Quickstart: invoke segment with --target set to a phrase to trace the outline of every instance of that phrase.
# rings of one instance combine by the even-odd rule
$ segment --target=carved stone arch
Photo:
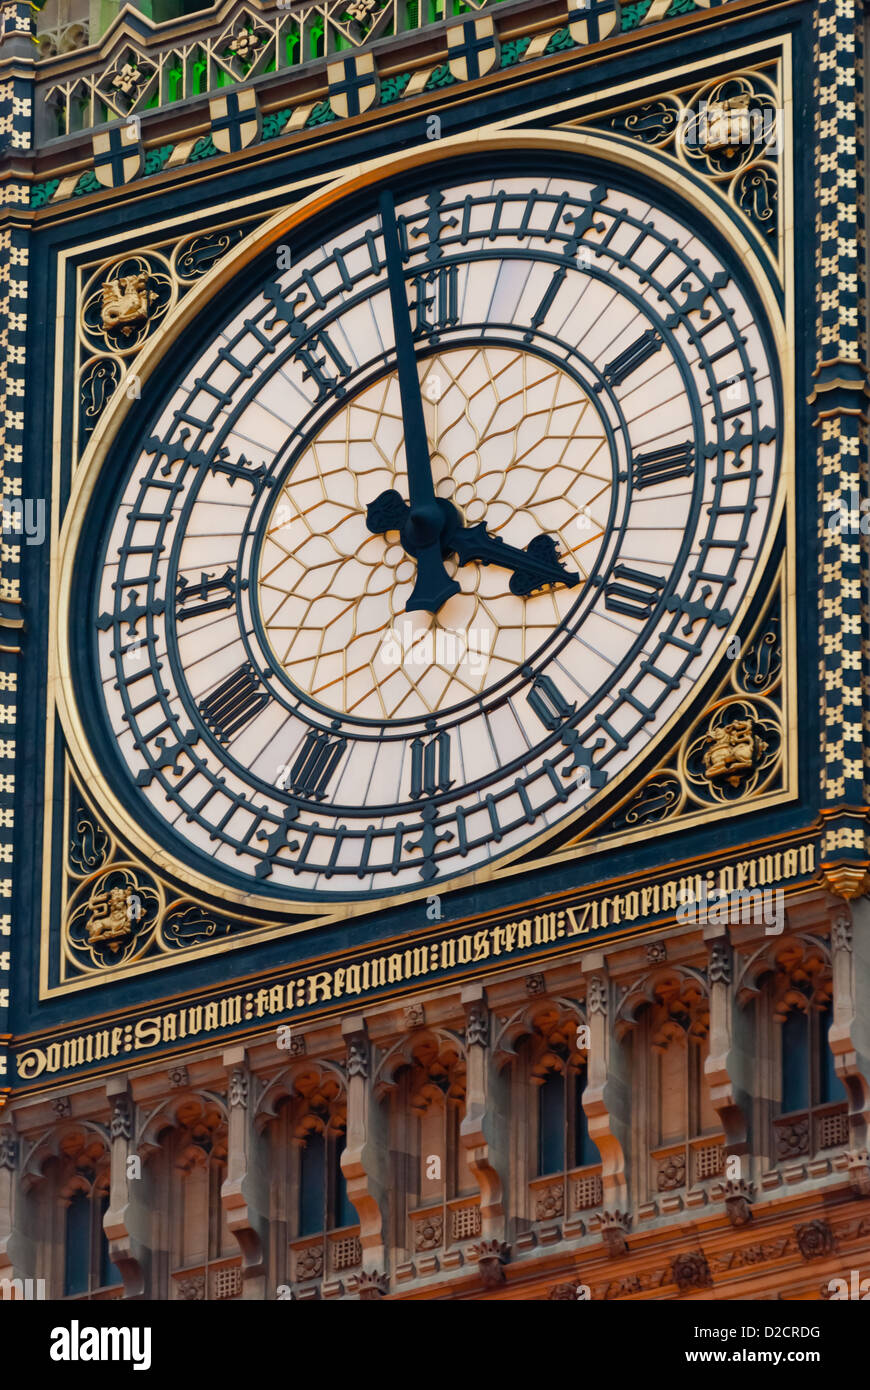
[[[503,1024],[494,1044],[494,1059],[499,1070],[516,1059],[518,1046],[524,1039],[536,1036],[542,1040],[541,1055],[533,1064],[533,1076],[542,1081],[550,1071],[581,1065],[586,1056],[586,1049],[578,1045],[577,1034],[579,1028],[587,1026],[585,1010],[579,1002],[562,996],[537,998],[522,1006]]]
[[[55,1126],[38,1138],[24,1158],[21,1173],[22,1187],[26,1192],[45,1178],[45,1165],[51,1160],[70,1165],[74,1173],[78,1167],[90,1192],[98,1167],[108,1163],[110,1154],[110,1140],[107,1128],[96,1121],[78,1120],[63,1122]],[[89,1180],[85,1175],[89,1172],[93,1174]]]
[[[346,1109],[347,1081],[345,1070],[339,1063],[322,1060],[300,1059],[283,1070],[265,1086],[255,1113],[255,1126],[260,1133],[277,1117],[281,1106],[286,1102],[303,1101],[307,1114],[313,1122],[305,1128],[324,1131],[329,1127],[331,1113],[339,1102]]]
[[[181,1167],[189,1168],[207,1160],[213,1154],[216,1142],[225,1148],[228,1117],[228,1108],[224,1098],[211,1091],[190,1089],[182,1091],[163,1100],[150,1112],[141,1116],[136,1139],[136,1150],[146,1159],[160,1150],[167,1130],[191,1133],[191,1143],[178,1160]]]
[[[793,933],[767,942],[752,954],[744,965],[738,980],[737,999],[741,1007],[761,994],[766,985],[771,986],[774,1021],[783,1022],[792,1008],[807,1012],[810,1008],[823,1009],[833,994],[832,960],[829,944],[824,938],[807,934]]]
[[[699,1043],[708,1037],[709,1029],[709,988],[704,972],[689,966],[666,964],[647,972],[632,984],[618,1005],[615,1020],[615,1032],[618,1039],[637,1026],[644,1011],[651,1008],[655,1010],[652,1050],[663,1053],[674,1040],[681,1043],[688,1039]]]
[[[408,1068],[414,1069],[421,1077],[411,1101],[411,1107],[419,1114],[424,1114],[435,1095],[426,1089],[433,1086],[447,1101],[464,1102],[466,1090],[466,1047],[461,1036],[451,1030],[439,1028],[421,1028],[401,1039],[388,1050],[378,1063],[374,1079],[374,1094],[379,1101],[397,1086],[399,1075]]]

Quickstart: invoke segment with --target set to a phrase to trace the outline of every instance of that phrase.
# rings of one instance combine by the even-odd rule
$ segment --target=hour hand
[[[514,571],[508,586],[513,594],[525,597],[542,588],[557,584],[574,588],[580,581],[580,576],[566,569],[559,559],[559,551],[553,538],[545,533],[538,535],[523,549],[512,546],[487,531],[484,522],[471,527],[458,527],[446,540],[456,554],[460,564],[475,561],[485,564],[495,564]]]
[[[457,509],[445,499],[437,498],[430,509],[412,509],[394,489],[382,493],[367,506],[367,529],[376,534],[397,530],[405,550],[417,559],[418,579],[408,607],[435,611],[459,586],[444,574],[441,562],[444,556],[454,553],[459,563],[495,564],[513,571],[509,584],[511,592],[523,598],[542,588],[557,584],[572,588],[580,582],[580,576],[567,570],[561,562],[555,541],[547,533],[536,536],[524,550],[511,546],[488,532],[483,522],[464,528]]]
[[[384,534],[392,529],[398,531],[404,550],[416,560],[417,575],[415,585],[406,605],[406,611],[426,611],[435,614],[450,597],[460,592],[460,585],[448,576],[444,567],[444,556],[450,551],[443,543],[444,532],[454,523],[455,511],[448,502],[437,498],[427,507],[410,507],[396,490],[389,489],[368,504],[366,516],[367,529],[374,534]]]

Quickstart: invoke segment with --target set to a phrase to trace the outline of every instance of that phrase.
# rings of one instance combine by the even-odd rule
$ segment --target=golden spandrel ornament
[[[651,88],[646,97],[575,118],[571,125],[598,128],[640,144],[706,179],[751,228],[782,276],[785,262],[785,227],[780,205],[789,135],[785,128],[782,60],[776,59],[753,66],[737,67],[732,73],[700,83],[696,79],[669,89]]]
[[[582,843],[665,825],[674,829],[686,818],[715,807],[750,806],[770,793],[786,790],[790,733],[785,710],[788,667],[783,637],[785,593],[783,565],[766,604],[744,643],[734,638],[728,645],[728,671],[714,695],[676,744],[621,804],[565,847],[574,850]]]
[[[132,247],[124,253],[81,265],[78,272],[76,346],[77,409],[74,416],[74,458],[79,457],[108,403],[119,389],[137,390],[132,362],[180,300],[260,219],[253,217],[186,235]]]
[[[120,939],[129,936],[142,913],[141,899],[137,892],[121,886],[116,886],[103,891],[92,890],[88,903],[91,914],[85,922],[88,944],[106,943],[116,953],[120,946]]]
[[[735,789],[753,773],[761,761],[768,746],[755,732],[756,726],[752,718],[734,719],[726,724],[721,723],[705,735],[706,746],[703,756],[704,775],[711,784],[726,782]]]
[[[96,967],[103,967],[133,958],[142,950],[162,910],[164,902],[162,888],[136,864],[120,862],[112,864],[86,879],[73,894],[67,909],[65,945],[68,956],[78,964],[89,962]]]
[[[192,896],[136,859],[83,794],[68,770],[66,776],[66,850],[63,876],[61,981],[66,982],[106,972],[216,944],[231,936],[257,928],[273,931],[278,923],[257,918],[224,915],[207,902]]]
[[[705,125],[699,133],[701,146],[708,152],[726,151],[730,153],[753,143],[752,131],[751,94],[744,90],[735,96],[721,101],[708,103],[705,115]]]
[[[694,728],[694,735],[682,747],[681,770],[688,785],[702,800],[707,794],[714,803],[731,802],[751,796],[756,789],[766,784],[767,775],[779,761],[781,734],[778,709],[773,703],[760,699],[748,700],[729,697],[708,709]]]

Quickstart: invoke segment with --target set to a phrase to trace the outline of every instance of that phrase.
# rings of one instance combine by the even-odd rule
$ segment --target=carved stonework
[[[724,1200],[729,1220],[734,1227],[739,1227],[749,1224],[752,1220],[752,1203],[753,1185],[742,1179],[728,1179],[724,1185]]]
[[[505,1277],[503,1265],[509,1260],[510,1247],[506,1244],[495,1239],[481,1241],[471,1248],[471,1254],[477,1257],[478,1263],[478,1269],[485,1288],[495,1288],[504,1283]]]
[[[62,1119],[71,1117],[71,1100],[67,1097],[55,1097],[51,1102],[52,1108],[57,1116]]]
[[[113,1140],[118,1139],[130,1140],[132,1133],[132,1119],[130,1102],[126,1096],[117,1096],[114,1101],[110,1125],[110,1135]]]
[[[852,948],[852,926],[848,916],[842,915],[833,922],[831,936],[832,944],[835,950],[851,952]]]
[[[833,1233],[828,1222],[821,1219],[817,1219],[795,1227],[795,1239],[801,1256],[808,1261],[826,1256],[834,1252],[834,1244]]]
[[[18,1149],[17,1138],[11,1129],[5,1128],[0,1133],[0,1168],[6,1168],[14,1171],[17,1163]]]
[[[547,1296],[547,1301],[576,1301],[576,1290],[574,1286],[570,1284],[564,1283],[553,1286],[550,1290]]]
[[[732,979],[732,965],[730,949],[727,943],[721,940],[711,942],[709,962],[709,979],[711,984],[721,983],[730,986]]]
[[[634,982],[619,1004],[615,1024],[616,1037],[621,1039],[629,1029],[637,1025],[641,1013],[649,1004],[654,1006],[654,1028],[651,1045],[654,1052],[663,1053],[681,1030],[691,1040],[700,1041],[708,1036],[710,1008],[708,983],[702,972],[686,966],[653,966]]]
[[[655,964],[664,963],[667,959],[667,948],[665,942],[655,942],[647,944],[646,949],[646,958],[648,962]]]
[[[241,1068],[234,1068],[230,1076],[228,1091],[228,1103],[231,1108],[246,1108],[248,1103],[249,1079],[246,1071]]]
[[[443,1215],[432,1215],[414,1223],[414,1246],[415,1252],[422,1252],[434,1249],[440,1248],[443,1242]]]
[[[187,1301],[205,1301],[205,1274],[196,1274],[188,1277],[178,1282],[178,1295],[180,1299]]]
[[[543,974],[537,973],[529,975],[525,979],[525,987],[527,992],[531,995],[539,995],[545,993],[546,989],[545,980]]]
[[[672,1271],[674,1280],[681,1292],[697,1289],[709,1288],[712,1284],[712,1275],[705,1255],[700,1251],[676,1255],[672,1263]]]
[[[853,1194],[857,1197],[870,1196],[870,1152],[866,1149],[848,1152],[848,1171],[850,1184]]]
[[[387,1275],[373,1271],[365,1271],[359,1276],[358,1287],[359,1291],[358,1296],[361,1301],[376,1301],[387,1294],[389,1286],[389,1280]]]
[[[606,1017],[608,1005],[607,981],[602,975],[593,975],[589,980],[587,990],[586,1003],[587,1011],[590,1015],[599,1014]]]
[[[414,1003],[404,1007],[403,1012],[403,1022],[406,1030],[416,1029],[425,1026],[425,1012],[423,1003]]]
[[[291,1056],[301,1056],[306,1055],[306,1041],[304,1035],[291,1032],[289,1051]]]
[[[469,1007],[466,1022],[466,1047],[479,1046],[484,1048],[488,1046],[489,1023],[487,1010],[483,1002],[475,1002]]]
[[[547,1220],[561,1217],[564,1213],[564,1188],[562,1182],[550,1186],[536,1194],[535,1216],[537,1220]]]
[[[189,1086],[189,1075],[187,1066],[179,1065],[169,1069],[168,1074],[168,1080],[170,1085],[176,1088],[181,1088]]]
[[[366,1081],[369,1075],[369,1057],[368,1048],[365,1037],[361,1034],[350,1036],[347,1041],[346,1068],[348,1077],[359,1076]]]
[[[782,1126],[777,1126],[776,1133],[776,1158],[781,1160],[799,1157],[809,1153],[809,1120],[804,1118]]]
[[[295,1278],[299,1283],[321,1278],[323,1273],[323,1249],[321,1245],[308,1247],[296,1253],[294,1265]]]
[[[657,1174],[657,1188],[659,1192],[671,1191],[685,1186],[686,1180],[686,1156],[683,1152],[669,1156],[660,1163]]]
[[[628,1247],[626,1239],[630,1222],[630,1215],[615,1210],[602,1212],[601,1236],[609,1258],[617,1258],[627,1253]]]

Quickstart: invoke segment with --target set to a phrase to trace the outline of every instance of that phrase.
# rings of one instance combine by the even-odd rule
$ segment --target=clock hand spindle
[[[446,574],[441,539],[451,511],[435,494],[418,371],[404,277],[394,202],[391,194],[384,190],[379,203],[384,243],[388,285],[396,348],[410,506],[402,531],[403,546],[417,562],[417,580],[406,607],[408,611],[423,610],[434,614],[453,595],[460,592],[460,585]]]

